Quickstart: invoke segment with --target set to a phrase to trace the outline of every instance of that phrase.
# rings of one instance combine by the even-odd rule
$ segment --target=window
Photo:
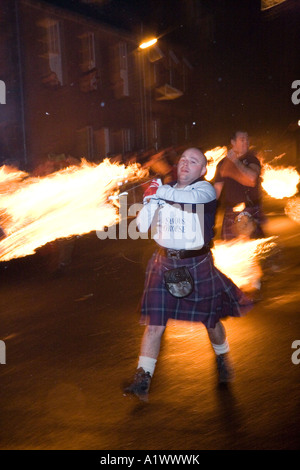
[[[114,48],[113,53],[114,57],[113,58],[113,77],[114,89],[116,98],[119,98],[129,96],[128,68],[128,59],[127,44],[124,42],[119,42]]]
[[[127,44],[123,42],[119,44],[119,48],[120,66],[120,76],[123,83],[123,95],[125,96],[129,96],[128,77],[128,65],[127,48]]]
[[[152,122],[152,139],[153,145],[156,151],[158,151],[158,149],[160,146],[160,124],[158,119],[153,119]]]
[[[98,89],[99,75],[96,65],[95,38],[95,32],[88,31],[81,35],[79,38],[81,42],[79,53],[79,57],[80,67],[82,73],[80,77],[79,84],[81,91],[86,93],[91,92]]]
[[[76,152],[78,157],[80,158],[84,158],[88,160],[93,160],[94,156],[94,134],[93,129],[91,126],[87,126],[83,128],[76,131]]]
[[[123,130],[122,128],[123,152],[124,153],[128,152],[132,150],[131,139],[131,130],[128,128],[124,128]]]
[[[169,79],[169,84],[173,87],[177,88],[181,88],[182,85],[181,80],[179,69],[180,69],[180,63],[177,57],[174,53],[174,52],[170,50],[169,53],[169,74],[170,72]]]
[[[96,67],[95,44],[95,34],[92,32],[87,32],[81,36],[80,37],[81,42],[80,55],[80,67],[83,72],[86,72],[91,70]]]
[[[111,152],[110,133],[110,131],[108,127],[104,127],[100,129],[99,129],[94,132],[95,148],[96,157],[97,159],[104,158]]]
[[[43,60],[42,68],[43,82],[48,85],[52,86],[63,85],[62,49],[61,42],[61,21],[51,18],[46,18],[37,24],[43,28],[42,37],[40,41],[42,45],[42,52],[40,56]]]
[[[125,154],[126,152],[130,152],[132,149],[132,145],[131,130],[128,128],[123,128],[113,132],[112,136],[113,142],[113,152],[117,153],[121,153]]]
[[[193,68],[189,61],[185,58],[184,57],[182,62],[183,72],[183,91],[186,92],[190,89],[191,72],[193,69]]]

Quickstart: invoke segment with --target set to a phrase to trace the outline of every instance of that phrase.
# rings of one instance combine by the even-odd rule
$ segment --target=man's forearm
[[[238,175],[237,176],[242,184],[249,186],[255,186],[257,179],[259,175],[259,168],[255,169],[250,167],[251,166],[245,166],[240,160],[236,159],[232,160],[234,164],[238,170],[240,174]]]
[[[222,177],[228,177],[233,179],[243,185],[251,187],[255,187],[260,171],[259,166],[251,162],[249,166],[244,165],[240,160],[232,155],[228,154],[228,155],[224,160],[220,173]]]

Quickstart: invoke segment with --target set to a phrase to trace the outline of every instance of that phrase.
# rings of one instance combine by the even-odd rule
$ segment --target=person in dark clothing
[[[260,162],[253,151],[249,149],[249,138],[247,132],[243,131],[237,131],[234,135],[231,140],[232,149],[228,152],[227,156],[221,160],[217,166],[214,183],[217,199],[219,199],[222,192],[224,196],[225,208],[221,236],[225,240],[230,240],[242,235],[248,238],[264,238],[264,233],[262,227],[264,221],[264,217],[261,204],[261,183],[260,178],[261,166]]]

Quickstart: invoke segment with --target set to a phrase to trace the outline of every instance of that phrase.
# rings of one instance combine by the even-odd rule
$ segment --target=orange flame
[[[207,172],[205,176],[205,180],[211,181],[214,177],[217,165],[226,155],[227,153],[227,147],[216,147],[204,153],[207,159],[208,164],[207,165]]]
[[[286,215],[291,219],[300,224],[300,197],[295,197],[291,199],[287,201],[287,203],[284,210],[285,210]]]
[[[98,165],[82,160],[81,166],[72,166],[42,178],[32,177],[25,173],[1,168],[0,175],[0,189],[2,193],[0,200],[0,213],[1,225],[7,236],[0,241],[0,261],[4,261],[33,254],[37,248],[55,239],[88,233],[94,230],[103,230],[104,226],[110,226],[118,221],[117,209],[112,203],[108,202],[108,196],[118,188],[118,183],[122,180],[131,180],[140,178],[148,174],[137,163],[127,167],[116,163],[112,164],[107,159]]]
[[[18,187],[20,182],[28,175],[24,172],[17,169],[16,168],[4,165],[4,166],[0,167],[0,194],[4,194],[13,192]]]
[[[242,212],[245,208],[246,207],[244,202],[242,203],[241,203],[233,207],[233,212]]]
[[[297,186],[300,181],[300,176],[295,167],[274,167],[269,164],[264,164],[262,168],[262,187],[272,198],[281,199],[287,197],[291,197],[297,193]],[[227,154],[227,147],[216,147],[204,153],[208,161],[207,168],[207,172],[205,176],[206,181],[210,181],[214,178],[217,165]],[[281,158],[286,154],[282,154],[274,158],[272,162]]]
[[[274,241],[271,241],[276,237],[270,237],[265,239],[245,240],[235,240],[231,242],[216,241],[213,249],[212,249],[214,260],[216,267],[231,279],[238,287],[252,290],[258,287],[262,276],[262,271],[260,265],[259,260],[267,255],[270,250],[276,245]]]
[[[263,165],[262,178],[262,186],[265,191],[272,197],[277,199],[281,199],[287,197],[291,197],[296,194],[298,190],[297,186],[300,180],[300,175],[294,167],[273,167],[268,164]]]

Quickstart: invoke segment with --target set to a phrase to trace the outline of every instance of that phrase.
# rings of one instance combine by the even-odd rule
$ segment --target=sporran
[[[173,296],[177,298],[182,298],[187,296],[193,291],[194,285],[194,280],[187,267],[181,267],[169,270],[164,273],[164,279],[165,285],[169,293]]]

